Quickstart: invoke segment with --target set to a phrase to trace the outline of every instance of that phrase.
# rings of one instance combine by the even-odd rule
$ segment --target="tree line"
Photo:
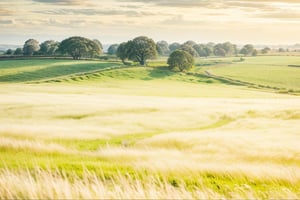
[[[176,42],[169,44],[165,41],[160,41],[155,44],[152,43],[150,46],[156,45],[156,50],[158,55],[163,56],[168,56],[176,50],[183,50],[188,52],[194,57],[204,57],[215,56],[219,57],[232,56],[236,56],[240,54],[247,56],[256,56],[258,52],[253,45],[249,44],[245,45],[243,48],[239,49],[236,47],[238,46],[229,42],[221,43],[196,44],[198,43],[189,40],[182,44]],[[118,48],[120,47],[122,50],[126,47],[127,49],[131,45],[127,43],[131,43],[133,41],[129,41],[124,43],[118,44],[114,44],[109,47],[107,53],[111,55],[118,54],[122,57],[123,54],[119,54]],[[262,53],[268,53],[271,49],[267,47]],[[142,38],[137,38],[133,40],[134,41]],[[127,46],[128,47],[124,46],[127,44]]]
[[[197,44],[196,42],[189,40],[182,44],[176,42],[169,44],[165,41],[160,41],[155,43],[152,39],[144,36],[141,36],[120,44],[113,44],[109,46],[107,53],[110,55],[117,55],[121,60],[132,59],[136,60],[142,63],[144,60],[143,55],[147,52],[136,52],[134,47],[140,46],[139,49],[144,45],[148,51],[156,51],[156,54],[162,56],[168,56],[176,50],[183,50],[188,52],[194,57],[203,57],[216,56],[220,57],[231,56],[236,56],[240,54],[247,56],[255,56],[258,52],[252,44],[248,44],[239,49],[238,50],[237,45],[228,42],[215,44],[211,42],[206,44]],[[36,39],[30,39],[24,42],[23,48],[18,48],[14,50],[8,49],[5,54],[8,55],[22,55],[26,56],[41,55],[45,56],[60,55],[70,55],[75,59],[79,59],[82,57],[97,57],[103,53],[103,45],[99,40],[95,39],[92,40],[87,38],[75,36],[77,37],[71,37],[59,42],[52,40],[47,40],[40,44]],[[261,50],[262,55],[268,53],[271,49],[267,47]],[[126,47],[126,56],[124,53]],[[285,50],[281,49],[279,50],[282,52]],[[135,54],[141,54],[139,55],[131,56]]]
[[[103,45],[99,40],[95,39],[91,40],[83,37],[75,36],[76,37],[71,37],[59,42],[52,40],[47,40],[40,44],[37,40],[33,39],[29,39],[24,43],[23,48],[18,48],[15,50],[8,49],[5,54],[7,55],[26,56],[70,56],[74,59],[77,60],[83,57],[93,58],[99,56],[103,53]]]
[[[128,60],[137,62],[141,65],[146,65],[148,59],[152,59],[158,56],[169,56],[168,63],[170,68],[182,71],[187,70],[193,66],[195,56],[196,57],[204,57],[215,56],[219,57],[232,56],[237,56],[241,55],[246,56],[256,56],[259,52],[250,44],[244,45],[240,50],[236,45],[229,42],[214,44],[216,43],[198,44],[192,40],[187,41],[182,44],[176,42],[169,44],[165,41],[160,41],[155,43],[153,39],[145,36],[140,36],[128,41],[118,44],[113,44],[109,46],[107,54],[117,56],[125,65]],[[7,50],[6,55],[17,55],[32,56],[36,55],[45,56],[71,56],[74,60],[78,60],[82,58],[98,58],[103,52],[103,46],[99,40],[95,39],[91,39],[75,36],[62,40],[64,41],[59,42],[52,40],[47,40],[40,44],[36,39],[30,39],[24,42],[23,48],[17,48],[15,51],[11,50]],[[262,54],[268,53],[271,49],[267,47],[261,50]]]

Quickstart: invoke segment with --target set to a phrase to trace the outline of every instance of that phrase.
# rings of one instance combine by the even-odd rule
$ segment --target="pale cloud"
[[[78,15],[82,15],[91,16],[96,15],[98,16],[105,15],[109,16],[122,15],[130,17],[139,17],[151,15],[155,15],[153,13],[149,12],[143,12],[132,10],[127,10],[107,9],[63,9],[57,9],[53,10],[45,10],[33,11],[36,13],[48,15],[73,15],[71,16]]]
[[[165,20],[161,21],[161,24],[166,25],[171,25],[178,26],[178,24],[182,24],[184,26],[195,26],[201,24],[199,25],[207,24],[208,22],[204,20],[191,20],[183,19],[185,18],[181,15],[177,15],[177,16],[172,17]]]
[[[32,0],[35,2],[41,3],[45,3],[59,5],[82,5],[86,3],[88,1],[84,0]]]
[[[165,0],[150,0],[152,1],[146,0],[117,0],[120,2],[140,2],[149,4],[153,4],[169,6],[179,6],[177,5],[184,6],[191,6],[204,5],[217,4],[215,3],[225,4],[229,2],[250,3],[259,3],[257,2],[266,3],[276,3],[280,2],[287,3],[300,3],[299,0],[262,0],[258,1],[252,0],[210,0],[171,0],[173,1]]]
[[[157,6],[173,7],[180,8],[196,8],[201,9],[205,8],[212,9],[223,9],[221,10],[233,8],[238,9],[250,8],[258,10],[272,10],[275,8],[273,4],[278,3],[300,4],[300,0],[286,0],[282,1],[278,0],[262,0],[258,1],[250,0],[199,0],[171,0],[173,1],[165,0],[150,0],[152,1],[144,0],[117,0],[120,2],[133,2],[140,3]]]
[[[300,13],[298,12],[287,12],[281,11],[283,12],[275,12],[267,13],[259,15],[259,17],[264,18],[283,19],[281,20],[300,20]]]
[[[7,25],[14,24],[14,20],[0,20],[0,24]]]
[[[47,20],[43,20],[39,22],[42,24],[48,26],[64,28],[72,28],[84,26],[88,23],[89,23],[88,21],[84,20],[79,20],[81,19],[75,20],[62,20],[51,19]]]
[[[104,43],[113,43],[125,41],[139,35],[147,35],[157,40],[177,41],[181,42],[190,39],[201,42],[207,42],[212,41],[216,42],[229,41],[237,43],[260,43],[264,41],[268,43],[279,42],[299,42],[300,20],[300,0],[262,0],[258,1],[250,0],[140,0],[27,0],[14,1],[10,0],[0,0],[0,42],[5,41],[8,35],[12,38],[20,37],[20,40],[24,40],[28,37],[35,37],[40,40],[49,39],[59,40],[72,35],[80,35],[93,38],[98,38]],[[284,37],[280,33],[284,27],[285,32]]]
[[[13,15],[14,11],[6,9],[4,9],[0,8],[0,16],[6,16]]]
[[[260,2],[271,3],[276,3],[280,2],[285,3],[296,3],[300,4],[299,0],[260,0]],[[253,0],[230,0],[233,1],[240,1],[249,2],[253,2]]]
[[[219,7],[216,5],[219,5],[219,1],[217,0],[213,0],[209,1],[205,0],[171,0],[173,1],[165,0],[154,0],[150,1],[146,0],[119,0],[119,2],[136,2],[150,4],[159,6],[174,7],[181,7],[179,8],[186,7],[200,7],[198,6],[205,7]]]

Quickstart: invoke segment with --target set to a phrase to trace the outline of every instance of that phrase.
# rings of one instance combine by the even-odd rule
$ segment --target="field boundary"
[[[288,65],[288,67],[296,67],[300,68],[300,65]]]
[[[75,73],[70,75],[58,77],[54,79],[53,78],[49,79],[45,79],[40,81],[26,82],[30,84],[33,83],[44,83],[59,82],[66,81],[70,79],[77,79],[84,80],[89,79],[88,76],[90,75],[94,75],[101,72],[114,70],[132,68],[136,68],[139,66],[134,66],[118,65],[114,65],[116,66],[109,67],[102,69],[93,70],[86,72]]]
[[[278,93],[288,94],[295,95],[300,95],[300,90],[296,90],[285,88],[281,88],[273,86],[274,87],[266,85],[258,84],[253,83],[239,80],[226,77],[222,76],[217,76],[219,75],[214,74],[208,70],[205,70],[204,75],[206,75],[206,76],[220,81],[229,83],[235,85],[245,86],[249,88],[262,89],[270,90],[274,91]]]

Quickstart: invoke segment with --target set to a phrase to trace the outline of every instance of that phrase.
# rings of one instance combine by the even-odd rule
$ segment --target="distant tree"
[[[166,41],[160,41],[156,43],[157,51],[159,55],[165,56],[169,55],[170,52],[169,45]]]
[[[46,41],[42,43],[41,42],[40,49],[40,53],[43,55],[54,55],[54,53],[58,50],[59,46],[59,42],[57,42],[53,40],[48,40]]]
[[[12,49],[8,49],[5,53],[5,55],[13,55],[14,51]]]
[[[236,46],[233,44],[229,42],[226,42],[222,44],[222,47],[225,51],[226,52],[226,56],[229,56],[236,55]]]
[[[214,51],[215,56],[219,56],[224,57],[226,56],[226,51],[222,48],[215,48]]]
[[[226,55],[226,51],[223,46],[223,44],[219,43],[220,44],[216,44],[213,49],[213,52],[215,56],[220,56],[225,57]]]
[[[200,56],[199,55],[197,51],[194,47],[197,46],[197,43],[191,40],[186,41],[182,46],[181,44],[181,48],[179,49],[184,50],[190,53],[192,56],[196,57]]]
[[[210,47],[207,46],[203,44],[197,44],[193,46],[193,48],[197,53],[200,57],[206,57],[210,56],[210,55],[212,52],[210,48]]]
[[[183,45],[187,45],[192,47],[193,46],[197,44],[197,43],[191,40],[186,41]]]
[[[237,55],[237,49],[236,45],[233,44],[229,42],[224,42],[226,43],[219,43],[215,45],[214,44],[213,51],[216,56],[230,56]]]
[[[109,46],[107,54],[108,53],[110,55],[115,55],[119,46],[119,44],[113,44]]]
[[[240,51],[240,53],[246,56],[247,55],[252,55],[252,54],[254,50],[254,46],[250,44],[248,44],[244,46]]]
[[[257,56],[258,52],[255,48],[252,52],[252,56]]]
[[[125,42],[121,43],[118,47],[118,48],[116,52],[117,57],[119,57],[125,65],[125,60],[128,59],[129,56],[128,51],[128,47],[127,42]]]
[[[285,49],[284,48],[280,48],[279,47],[278,52],[285,52]]]
[[[74,36],[76,37],[71,37],[64,40],[60,43],[59,47],[59,51],[63,53],[64,54],[66,53],[72,56],[74,60],[78,60],[79,59],[83,56],[86,56],[93,57],[101,54],[101,50],[97,44],[93,41],[89,39],[82,37]]]
[[[192,46],[195,51],[196,51],[198,56],[202,57],[206,57],[206,52],[204,50],[204,45],[198,44],[196,44]]]
[[[211,49],[214,49],[209,46],[205,46],[204,49],[206,56],[204,57],[206,57],[210,56],[213,52],[213,50]]]
[[[167,62],[169,66],[170,69],[182,71],[187,71],[192,68],[192,67],[194,63],[194,59],[192,55],[185,51],[181,50],[177,50],[173,52],[172,52]]]
[[[271,49],[268,47],[266,47],[262,49],[261,52],[263,54],[267,54]]]
[[[23,51],[22,48],[17,48],[14,53],[14,55],[23,55]]]
[[[236,44],[233,45],[234,49],[234,52],[235,56],[238,56],[239,52],[238,48]]]
[[[151,39],[145,36],[139,36],[130,41],[127,42],[126,46],[127,51],[127,55],[128,59],[139,62],[141,65],[145,65],[147,60],[147,59],[151,59],[156,57],[157,53],[156,46],[155,42]]]
[[[180,50],[186,51],[187,52],[194,57],[195,57],[199,56],[197,52],[193,47],[194,46],[191,46],[187,44],[183,44],[179,49]]]
[[[172,52],[180,48],[182,46],[180,44],[175,42],[175,43],[170,44],[169,47],[170,52]]]
[[[33,39],[30,39],[26,41],[23,47],[23,54],[27,56],[32,56],[35,52],[39,51],[40,48],[39,43],[37,40]]]
[[[206,44],[206,46],[212,49],[213,49],[213,48],[215,45],[215,43],[211,42],[210,42]]]

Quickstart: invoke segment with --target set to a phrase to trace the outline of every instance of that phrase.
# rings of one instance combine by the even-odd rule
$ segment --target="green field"
[[[204,69],[215,75],[230,78],[236,80],[242,81],[253,84],[260,87],[292,92],[300,93],[300,67],[299,65],[300,61],[300,57],[294,56],[287,57],[281,56],[274,57],[272,56],[267,56],[256,58],[250,57],[246,58],[244,62],[236,62],[228,65],[225,64],[217,66],[207,67]]]
[[[5,61],[1,61],[0,72],[0,82],[24,82],[40,80],[56,78],[58,77],[71,75],[72,74],[83,73],[109,68],[115,66],[119,66],[120,64],[115,62],[111,62],[107,63],[108,62],[90,61],[84,61],[78,62],[63,60],[48,60],[27,60]]]
[[[245,58],[245,62],[236,62],[239,58],[218,58],[198,59],[191,73],[177,73],[167,70],[164,59],[150,62],[148,67],[134,66],[124,66],[119,62],[111,61],[33,60],[22,60],[0,61],[0,199],[43,199],[47,198],[66,199],[100,199],[159,199],[218,199],[223,198],[246,199],[300,199],[300,193],[300,122],[300,68],[287,65],[300,65],[300,57],[269,56],[265,57]]]

